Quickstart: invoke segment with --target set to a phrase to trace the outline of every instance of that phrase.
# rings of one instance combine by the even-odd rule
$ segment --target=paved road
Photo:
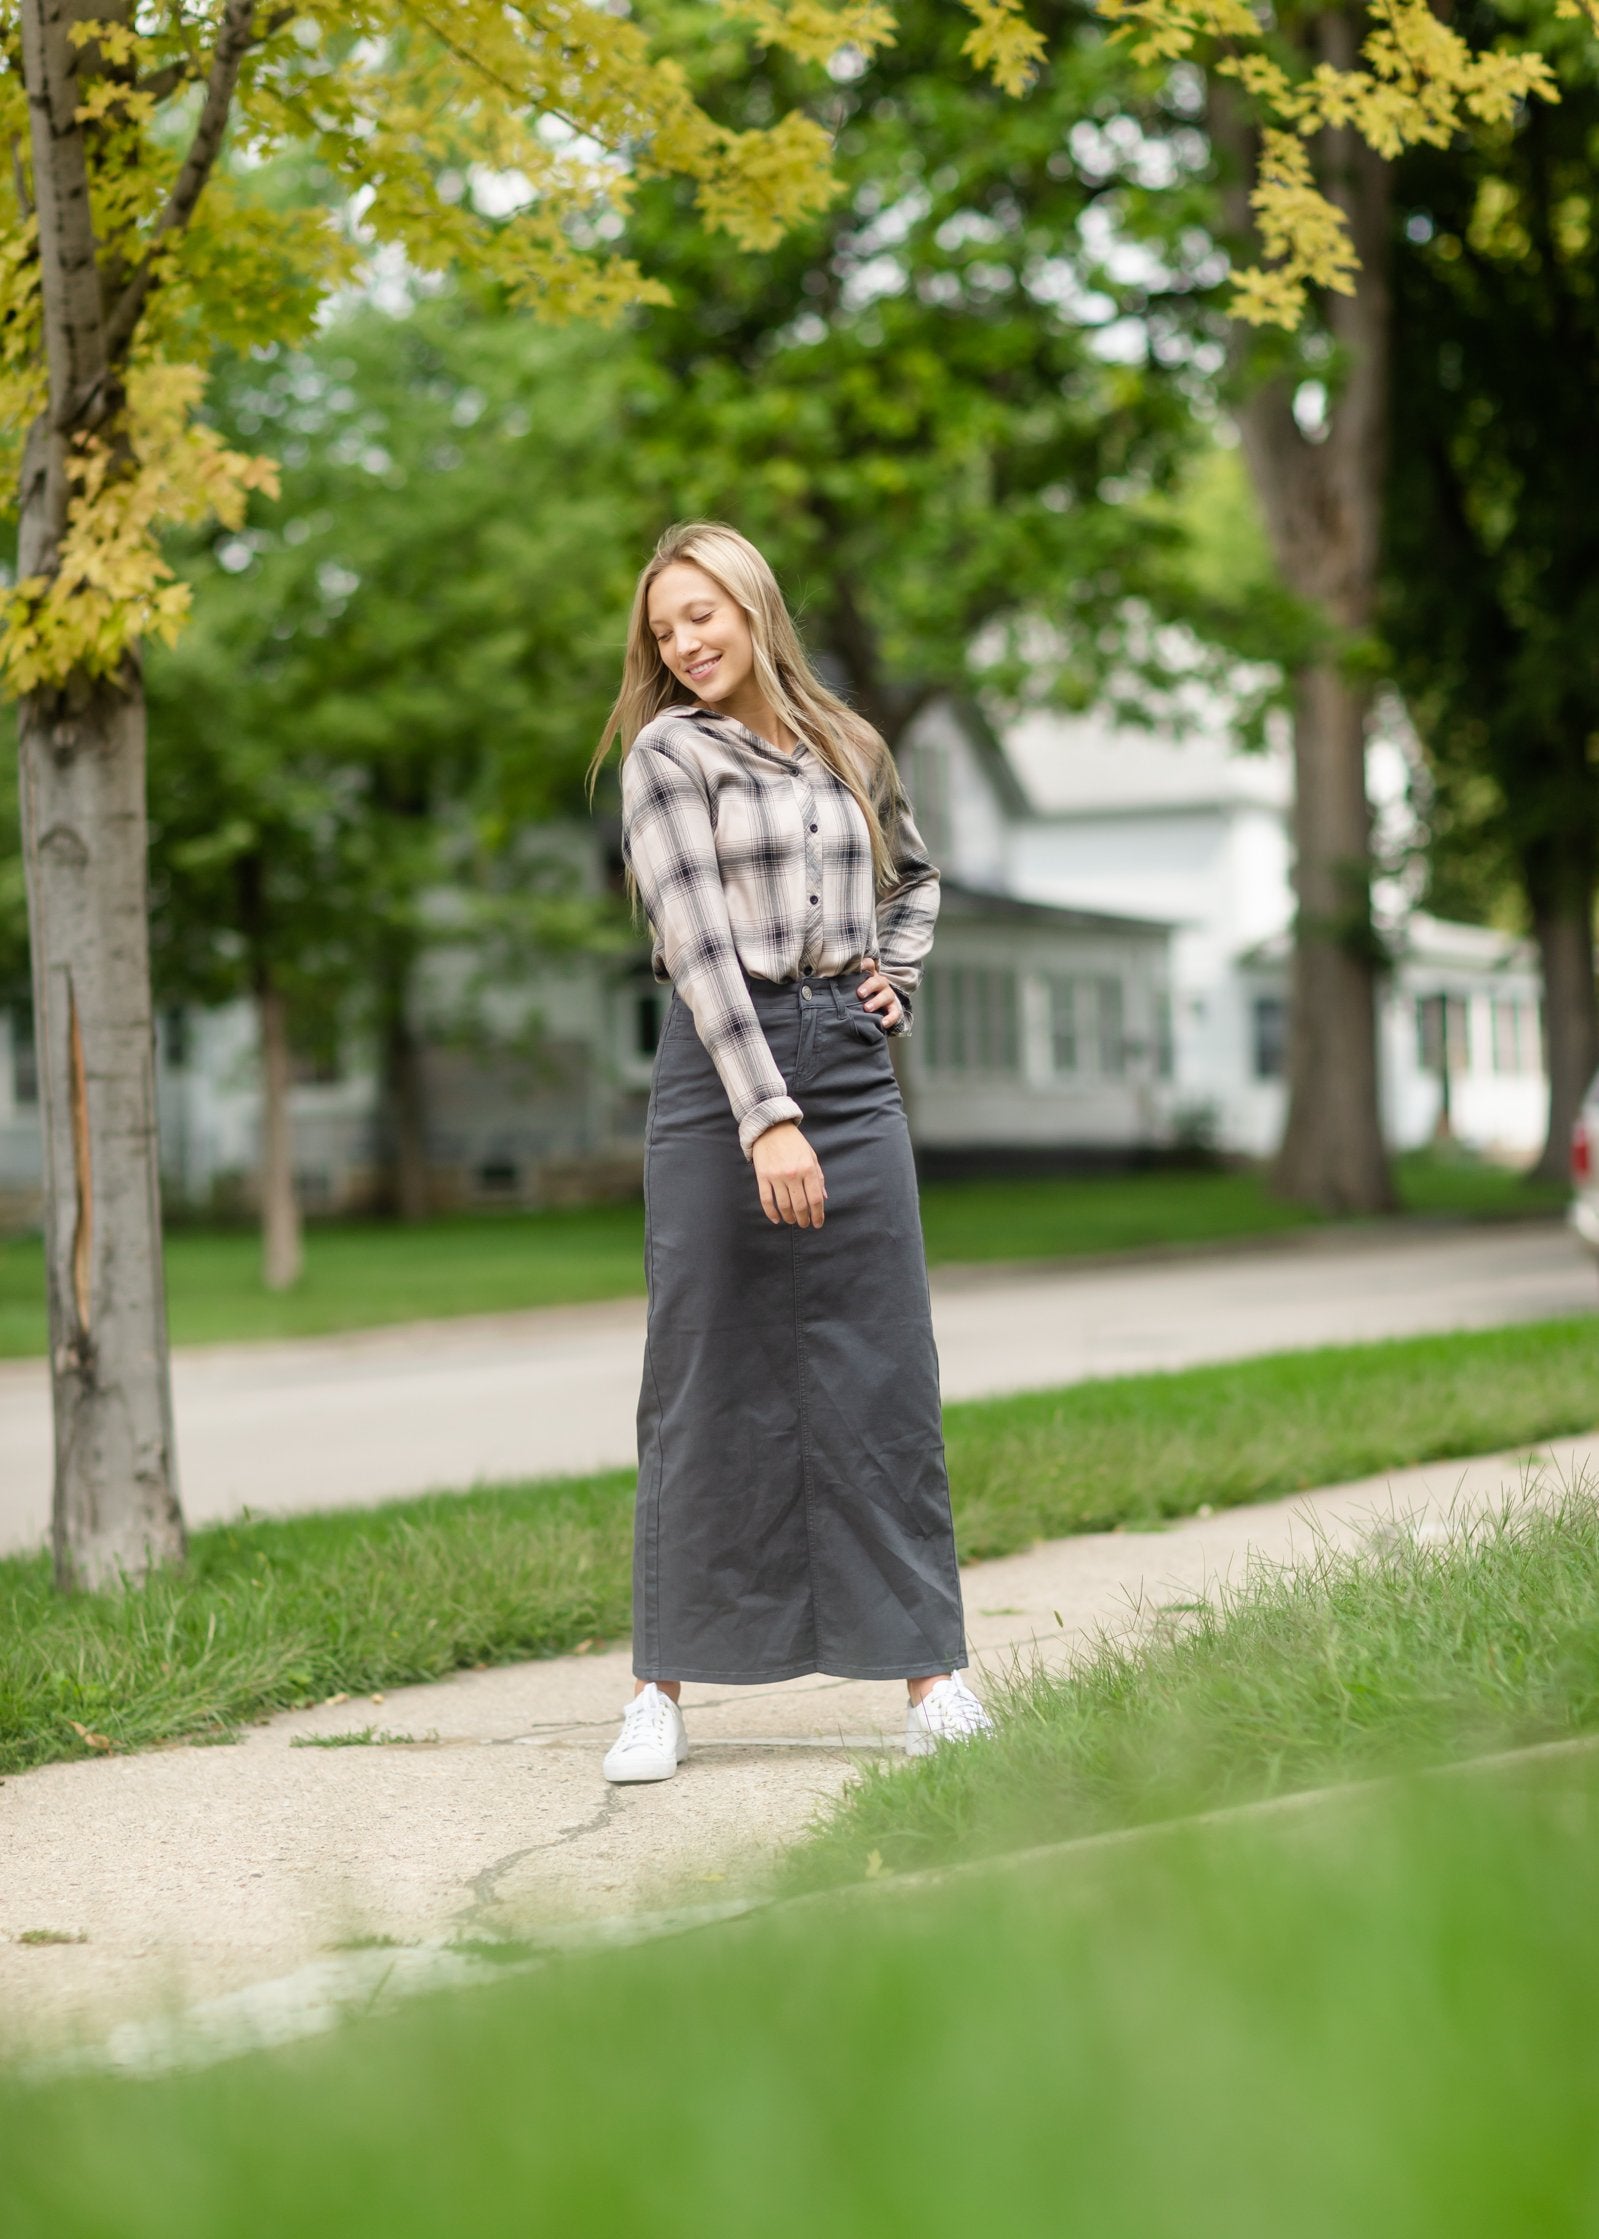
[[[903,1691],[898,1684],[811,1678],[766,1688],[684,1687],[691,1758],[662,1788],[608,1789],[599,1767],[630,1686],[628,1649],[621,1645],[286,1714],[242,1734],[236,1747],[175,1749],[44,1767],[6,1780],[0,1812],[0,2051],[101,2041],[113,2059],[138,2067],[256,2037],[296,2037],[396,1989],[471,1975],[474,1943],[525,1934],[541,1941],[605,1920],[618,1933],[638,1911],[725,1899],[842,1791],[857,1760],[902,1749]],[[1017,1661],[1059,1667],[1103,1631],[1128,1636],[1259,1562],[1291,1562],[1400,1522],[1434,1537],[1518,1491],[1533,1501],[1579,1485],[1599,1494],[1599,1439],[1552,1442],[1531,1481],[1518,1455],[1443,1463],[1144,1532],[1088,1534],[966,1569],[967,1619],[980,1686],[995,1685]],[[295,1747],[295,1741],[376,1730],[390,1740],[365,1747]],[[29,1933],[84,1938],[82,1944],[22,1942]],[[189,2011],[175,2038],[161,2012]],[[347,1948],[379,1937],[382,1951]]]
[[[175,1384],[183,1499],[190,1521],[356,1504],[477,1482],[632,1464],[643,1324],[640,1300],[396,1328],[352,1337],[190,1350],[175,1359]],[[1152,1260],[939,1271],[932,1283],[945,1398],[974,1397],[1144,1369],[1169,1369],[1272,1351],[1599,1311],[1594,1268],[1557,1223],[1543,1222],[1463,1229],[1319,1235],[1259,1247]],[[47,1528],[50,1464],[49,1412],[42,1364],[0,1366],[0,1550],[38,1543]]]

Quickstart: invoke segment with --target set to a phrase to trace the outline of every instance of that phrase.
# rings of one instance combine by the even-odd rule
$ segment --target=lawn
[[[0,2077],[0,2196],[7,2239],[322,2239],[490,2239],[546,2232],[662,2239],[920,2239],[1053,2239],[1080,2232],[1096,2239],[1478,2239],[1591,2233],[1599,2211],[1599,1907],[1599,1777],[1588,1757],[1499,1776],[1404,1784],[1352,1809],[1184,1826],[1115,1847],[918,1886],[886,1882],[635,1948],[557,1954],[529,1972],[347,2023],[325,2038],[154,2079]],[[1193,1703],[1176,1687],[1152,1715],[1167,1763],[1217,1715],[1207,1682]],[[1271,1662],[1296,1643],[1255,1641]]]
[[[639,1295],[642,1290],[642,1207],[628,1204],[572,1210],[443,1218],[415,1227],[369,1222],[321,1222],[308,1229],[306,1275],[293,1293],[272,1295],[260,1288],[258,1242],[248,1229],[177,1228],[168,1238],[167,1266],[172,1336],[181,1344],[313,1335],[397,1322]],[[1307,1215],[1273,1200],[1256,1172],[1206,1171],[929,1183],[921,1196],[930,1263],[1038,1259],[1246,1238],[1307,1225]],[[1488,1218],[1554,1212],[1565,1195],[1480,1163],[1422,1155],[1399,1162],[1399,1183],[1407,1211]],[[46,1347],[42,1258],[37,1237],[0,1239],[0,1358],[38,1354]]]
[[[140,1594],[61,1600],[52,1590],[44,1557],[0,1561],[0,1773],[87,1751],[78,1726],[122,1749],[183,1737],[224,1738],[245,1720],[334,1693],[386,1689],[472,1665],[561,1653],[588,1638],[619,1638],[629,1625],[631,1472],[395,1502],[382,1509],[234,1525],[197,1532],[187,1576],[159,1578]],[[1592,1318],[1275,1357],[1166,1375],[1131,1376],[948,1408],[945,1423],[958,1537],[967,1561],[1008,1552],[1039,1539],[1232,1504],[1439,1457],[1487,1451],[1592,1428],[1599,1414]]]
[[[1138,1640],[1104,1641],[1067,1676],[1019,1665],[1006,1689],[990,1690],[999,1730],[994,1742],[891,1771],[869,1764],[814,1839],[785,1861],[785,1886],[796,1890],[860,1878],[865,1871],[918,1869],[1080,1837],[1337,1782],[1599,1732],[1599,1479],[1566,1488],[1548,1508],[1513,1498],[1438,1542],[1395,1532],[1356,1553],[1326,1549],[1288,1574],[1263,1565],[1199,1603],[1173,1603]]]

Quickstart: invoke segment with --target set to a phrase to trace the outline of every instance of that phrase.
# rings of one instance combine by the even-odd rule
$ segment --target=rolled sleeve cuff
[[[739,1137],[741,1149],[746,1160],[751,1159],[755,1139],[771,1127],[785,1121],[803,1121],[803,1110],[792,1098],[782,1096],[767,1098],[747,1112],[739,1122]]]
[[[880,966],[879,971],[893,988],[901,1006],[902,1018],[899,1024],[885,1030],[891,1037],[907,1034],[912,1030],[914,1005],[912,990],[919,986],[921,977],[920,967]]]

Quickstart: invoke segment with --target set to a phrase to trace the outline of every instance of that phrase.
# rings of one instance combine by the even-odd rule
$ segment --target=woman
[[[957,1674],[967,1657],[941,1429],[939,1389],[912,1151],[886,1036],[910,1031],[910,1000],[932,939],[939,890],[883,740],[816,677],[764,557],[730,527],[696,523],[668,530],[637,584],[621,689],[590,771],[591,788],[615,735],[622,735],[623,861],[653,926],[653,972],[673,990],[654,1064],[644,1154],[648,1333],[640,1402],[634,1570],[635,1694],[603,1769],[613,1782],[667,1779],[686,1753],[680,1683],[763,1684],[811,1673],[908,1681],[907,1749],[992,1731],[982,1707]]]

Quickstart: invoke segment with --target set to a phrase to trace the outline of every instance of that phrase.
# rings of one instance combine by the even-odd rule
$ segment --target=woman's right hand
[[[824,1222],[825,1181],[816,1153],[794,1121],[781,1121],[756,1136],[751,1155],[758,1182],[762,1209],[774,1225],[786,1224],[819,1228]]]

